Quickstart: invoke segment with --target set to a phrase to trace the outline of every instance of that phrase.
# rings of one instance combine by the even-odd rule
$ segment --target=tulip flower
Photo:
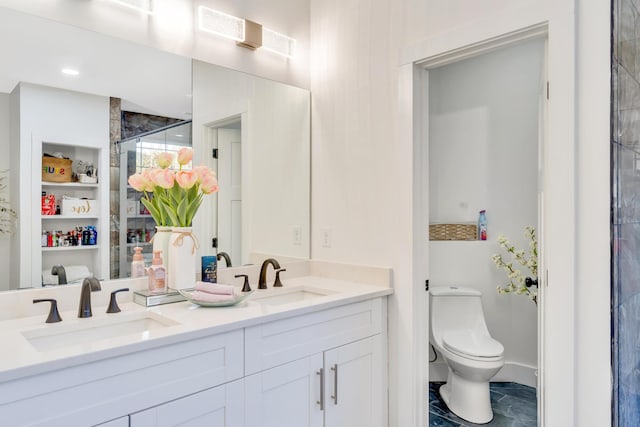
[[[155,169],[150,172],[150,180],[156,185],[162,188],[166,189],[170,189],[174,186],[175,178],[174,172],[168,169]]]
[[[179,150],[178,149],[178,154],[177,156],[178,162],[181,167],[186,165],[190,163],[192,160],[193,156],[193,152],[191,148],[186,148],[186,147]]]
[[[156,155],[155,160],[156,163],[159,168],[164,169],[170,167],[173,162],[174,157],[172,153],[167,152],[163,152]]]
[[[135,189],[145,193],[140,200],[148,209],[158,226],[170,225],[184,227],[189,227],[205,195],[217,192],[219,188],[215,172],[205,166],[198,166],[190,170],[183,170],[182,168],[192,161],[193,153],[189,147],[178,150],[177,159],[181,170],[176,171],[169,168],[174,161],[174,155],[170,153],[161,153],[156,156],[155,160],[158,167],[131,175],[128,180],[130,185]]]
[[[193,187],[196,183],[198,179],[198,175],[193,171],[178,171],[175,176],[175,180],[179,186],[183,189],[189,189]]]

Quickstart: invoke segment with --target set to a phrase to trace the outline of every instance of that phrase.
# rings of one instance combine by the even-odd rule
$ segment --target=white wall
[[[0,5],[142,44],[158,48],[166,51],[305,88],[309,88],[309,5],[308,1],[284,0],[273,0],[266,2],[259,0],[196,0],[190,1],[154,0],[154,14],[150,16],[104,1],[93,1],[81,2],[70,0],[32,0],[27,2],[20,0],[0,0]],[[194,22],[199,4],[243,18],[249,19],[297,40],[295,58],[287,59],[263,50],[252,51],[235,46],[235,42],[209,34],[195,31]]]
[[[528,241],[522,234],[525,225],[537,227],[538,153],[538,115],[539,93],[543,85],[542,79],[544,40],[538,39],[445,66],[429,71],[429,222],[475,222],[481,209],[487,209],[489,239],[485,242],[430,242],[430,282],[432,286],[454,285],[471,287],[481,291],[486,321],[492,336],[505,346],[505,363],[523,367],[521,378],[502,374],[501,379],[520,382],[526,377],[526,384],[536,386],[534,371],[537,366],[537,312],[535,304],[524,296],[503,296],[496,293],[496,286],[507,284],[506,274],[496,269],[490,258],[493,253],[508,255],[497,244],[498,235],[505,235],[518,248],[528,251]],[[441,375],[438,379],[432,375],[430,380],[446,380]],[[528,270],[521,268],[526,275]]]
[[[548,227],[554,247],[550,252],[547,326],[548,346],[545,350],[555,363],[545,367],[549,388],[546,392],[548,425],[580,425],[576,419],[587,420],[584,425],[608,425],[610,412],[609,360],[608,318],[609,226],[604,210],[609,209],[607,188],[609,163],[606,129],[609,99],[606,74],[609,15],[607,2],[560,2],[540,0],[473,2],[466,0],[351,1],[311,0],[312,172],[312,258],[383,265],[393,267],[395,292],[389,303],[391,426],[421,426],[424,416],[418,403],[423,391],[419,369],[420,344],[413,332],[421,321],[419,302],[424,278],[412,275],[427,261],[413,261],[413,229],[418,219],[413,218],[414,188],[411,169],[413,154],[411,130],[398,125],[412,124],[412,97],[396,88],[412,89],[412,73],[397,66],[544,22],[549,27],[549,73],[552,93],[549,108],[550,165],[555,172],[548,177],[554,185],[547,196],[553,206]],[[580,209],[581,238],[575,237],[574,181],[586,199],[598,200],[598,209]],[[332,229],[332,248],[321,246],[320,229]],[[580,104],[578,122],[574,122],[574,104],[585,96],[592,102]],[[576,158],[574,129],[579,129],[581,153],[585,156]],[[579,292],[574,271],[579,264],[580,288],[596,292]],[[580,21],[577,48],[574,30],[576,15]],[[594,95],[588,92],[589,76],[597,87]],[[576,245],[581,243],[579,257],[574,258]],[[575,57],[580,61],[580,71],[576,72]],[[589,152],[600,141],[600,149]],[[590,385],[578,389],[578,382]],[[594,330],[584,326],[597,324]]]
[[[10,158],[10,128],[9,124],[10,112],[10,95],[0,93],[0,152],[5,154],[0,157],[0,170],[7,170],[11,167]],[[4,236],[0,234],[0,271],[8,272],[11,264],[10,236]],[[4,274],[0,276],[0,290],[5,290],[9,289],[9,274]],[[0,194],[6,199],[10,200],[9,186]],[[4,184],[10,185],[9,178],[9,174],[4,181]]]

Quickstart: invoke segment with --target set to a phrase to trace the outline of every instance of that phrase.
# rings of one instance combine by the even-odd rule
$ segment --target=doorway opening
[[[527,276],[539,283],[537,259],[543,264],[543,241],[536,242],[537,258],[531,251],[533,241],[525,227],[533,227],[537,236],[543,236],[542,187],[543,155],[546,107],[546,41],[543,35],[535,34],[507,43],[462,54],[446,60],[427,61],[421,64],[420,115],[416,118],[421,129],[421,180],[424,190],[421,216],[430,227],[430,239],[423,242],[429,287],[465,287],[480,292],[484,319],[490,336],[503,346],[503,366],[491,379],[493,422],[500,425],[537,425],[541,410],[540,357],[540,295],[537,303],[527,296],[538,293],[536,287],[520,287]],[[450,379],[445,346],[432,336],[431,320],[428,315],[427,329],[423,336],[430,341],[428,367],[429,425],[472,425],[449,407],[438,391],[440,386]],[[522,265],[501,247],[503,235],[517,251],[523,250],[526,262]],[[487,219],[486,240],[479,240],[477,227],[480,210],[485,210]],[[494,254],[498,254],[520,274],[509,274],[495,263]],[[445,228],[456,230],[444,235],[439,232]],[[497,287],[510,291],[506,296],[498,292]],[[532,257],[536,260],[535,268],[531,268]]]
[[[211,150],[213,160],[216,164],[217,176],[220,186],[215,203],[208,215],[211,229],[213,233],[212,237],[220,262],[225,262],[227,267],[242,265],[248,261],[242,259],[242,244],[243,240],[242,229],[242,132],[242,115],[237,115],[205,125],[207,134],[208,146]]]

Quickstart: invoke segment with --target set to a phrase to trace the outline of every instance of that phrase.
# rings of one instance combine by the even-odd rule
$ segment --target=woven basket
[[[450,223],[442,223],[438,224],[429,224],[429,239],[434,241],[451,240],[477,240],[477,224]]]
[[[58,183],[71,182],[73,173],[72,170],[72,160],[62,158],[43,156],[42,159],[42,181],[49,182],[56,182]]]

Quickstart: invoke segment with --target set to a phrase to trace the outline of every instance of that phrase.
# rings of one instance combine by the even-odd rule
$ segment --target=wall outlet
[[[322,247],[329,248],[331,247],[332,240],[331,237],[331,229],[327,228],[325,228],[320,230],[321,232],[321,241]]]
[[[300,246],[302,242],[302,231],[301,226],[293,226],[292,231],[293,245]]]

